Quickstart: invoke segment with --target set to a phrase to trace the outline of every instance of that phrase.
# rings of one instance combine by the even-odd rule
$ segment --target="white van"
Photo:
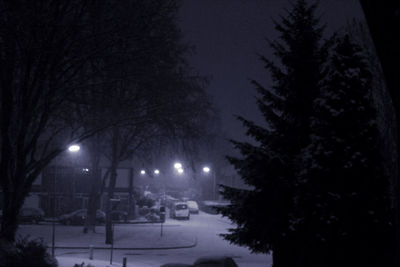
[[[188,220],[190,219],[190,215],[189,208],[186,202],[176,202],[171,205],[170,213],[170,217],[175,219],[180,218],[182,218]]]

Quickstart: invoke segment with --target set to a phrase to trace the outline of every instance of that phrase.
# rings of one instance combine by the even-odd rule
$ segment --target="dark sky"
[[[257,53],[270,56],[271,52],[265,39],[275,39],[276,33],[273,27],[272,19],[279,20],[279,15],[284,14],[283,9],[289,2],[285,0],[183,0],[182,4],[180,21],[185,40],[196,46],[196,53],[189,59],[192,66],[202,74],[212,78],[208,90],[213,99],[215,104],[221,113],[223,131],[230,137],[242,139],[244,135],[244,130],[240,123],[232,115],[237,114],[260,123],[261,117],[254,103],[255,91],[248,79],[254,79],[266,85],[270,84],[268,75],[263,68],[263,64],[257,59]],[[320,6],[317,14],[321,16],[321,21],[327,23],[327,29],[328,33],[345,25],[347,21],[353,18],[363,18],[359,5],[357,0],[320,0]]]

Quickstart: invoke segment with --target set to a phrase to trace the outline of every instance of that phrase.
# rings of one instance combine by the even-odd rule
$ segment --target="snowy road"
[[[233,257],[240,267],[264,267],[271,266],[271,256],[252,254],[245,248],[232,245],[217,235],[226,232],[231,225],[228,220],[217,215],[212,215],[201,212],[199,215],[192,215],[190,221],[184,221],[168,219],[169,223],[173,222],[176,227],[164,227],[163,232],[163,238],[173,238],[176,234],[184,232],[193,235],[197,237],[197,244],[194,248],[159,250],[115,250],[113,256],[114,262],[122,262],[122,257],[127,257],[129,266],[147,267],[148,266],[159,266],[164,263],[173,262],[188,263],[192,263],[201,256],[222,255]],[[85,258],[89,257],[87,251],[80,251],[72,250],[70,251],[57,249],[56,255],[60,256]],[[110,256],[109,250],[97,250],[94,254],[95,259],[102,260],[109,260]],[[123,227],[142,227],[138,225],[121,225],[118,231],[124,231]],[[159,225],[146,226],[160,229]],[[143,231],[146,231],[146,227],[143,227]]]

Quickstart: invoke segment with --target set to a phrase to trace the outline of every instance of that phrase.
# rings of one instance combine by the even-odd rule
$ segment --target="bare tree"
[[[107,191],[108,199],[113,198],[118,166],[123,161],[137,154],[155,140],[173,140],[199,137],[206,128],[201,125],[210,112],[210,104],[204,90],[205,80],[192,72],[184,57],[189,47],[181,41],[181,34],[176,25],[176,14],[178,6],[175,0],[161,1],[119,1],[110,7],[106,5],[96,7],[95,15],[101,17],[105,10],[112,10],[112,14],[108,16],[108,24],[102,27],[97,26],[96,30],[111,27],[113,33],[110,39],[115,38],[109,50],[92,61],[86,71],[94,73],[91,77],[92,90],[86,91],[77,97],[87,104],[77,106],[77,112],[82,117],[80,121],[86,130],[95,129],[102,125],[104,119],[112,125],[107,131],[98,134],[86,142],[91,150],[92,174],[92,187],[90,191],[87,220],[83,231],[95,230],[95,216],[99,198],[102,194],[101,185],[106,178],[108,182]],[[109,161],[109,166],[105,177],[101,177],[98,162],[102,153]],[[110,243],[111,233],[110,205],[107,207],[107,238],[106,243]]]
[[[93,34],[93,23],[97,22],[92,13],[96,1],[76,0],[66,1],[56,0],[18,1],[0,0],[0,153],[0,183],[2,191],[3,219],[1,223],[0,240],[7,245],[14,240],[18,224],[18,213],[35,180],[46,165],[66,148],[70,142],[83,140],[100,129],[92,129],[85,131],[77,121],[72,107],[84,104],[72,97],[78,91],[88,90],[87,79],[82,79],[82,75],[91,75],[86,71],[88,63],[109,48],[110,44],[104,32]],[[94,39],[98,45],[93,48]]]

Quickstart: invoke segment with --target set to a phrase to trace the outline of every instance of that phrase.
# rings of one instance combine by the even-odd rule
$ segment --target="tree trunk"
[[[92,187],[89,196],[88,201],[87,214],[87,218],[86,218],[84,227],[83,232],[86,233],[90,231],[94,233],[96,232],[95,228],[96,224],[96,212],[98,208],[99,197],[99,193],[96,189]],[[96,174],[91,174],[94,175]]]
[[[15,161],[18,163],[13,167],[10,160],[6,160],[4,155],[2,152],[1,173],[1,187],[3,195],[3,200],[2,207],[3,211],[1,224],[0,235],[1,243],[14,242],[18,226],[18,218],[19,212],[24,203],[25,199],[29,193],[33,180],[25,181],[29,179],[23,169],[24,166],[23,161]]]
[[[20,199],[17,197],[15,193],[11,193],[3,192],[4,196],[3,197],[3,213],[2,217],[0,235],[0,239],[5,243],[10,243],[14,242],[17,230],[18,230],[18,216],[20,208],[22,207],[24,198]]]
[[[111,213],[112,209],[113,209],[112,205],[111,200],[114,196],[114,191],[116,183],[117,175],[118,160],[119,150],[119,131],[118,127],[114,127],[112,130],[111,162],[110,173],[110,177],[108,187],[108,195],[106,207],[106,237],[105,244],[112,244],[113,240],[112,222]]]
[[[91,167],[91,186],[89,196],[88,198],[87,217],[83,231],[85,233],[89,232],[87,231],[95,232],[96,218],[96,212],[99,207],[99,202],[101,195],[101,172],[99,166],[99,161],[96,157],[92,162]]]
[[[130,170],[129,184],[128,209],[128,220],[135,219],[136,209],[136,202],[133,194],[134,194],[133,186],[134,176],[134,172],[132,168]]]
[[[108,198],[106,202],[106,222],[105,226],[106,234],[105,244],[112,244],[113,242],[112,222],[111,217],[111,202],[109,198]]]
[[[112,204],[110,200],[114,197],[114,190],[116,182],[117,176],[116,168],[116,164],[113,163],[111,167],[110,174],[111,172],[108,188],[108,197],[106,203],[106,226],[105,224],[106,230],[106,238],[105,243],[108,244],[112,244],[113,240],[112,222],[111,213],[113,209],[113,208]]]

